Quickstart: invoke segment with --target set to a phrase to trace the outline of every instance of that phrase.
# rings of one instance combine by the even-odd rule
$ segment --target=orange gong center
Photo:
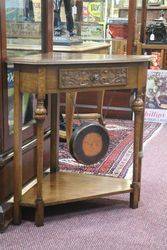
[[[91,157],[97,155],[101,152],[102,148],[102,138],[99,134],[95,133],[92,133],[94,132],[88,134],[84,137],[82,145],[83,151],[86,156]]]

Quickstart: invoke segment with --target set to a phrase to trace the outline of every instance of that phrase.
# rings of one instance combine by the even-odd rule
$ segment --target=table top
[[[66,46],[60,45],[53,45],[53,51],[66,52],[82,52],[94,50],[106,48],[108,48],[112,45],[110,43],[102,42],[84,42],[80,44]],[[7,49],[12,50],[17,50],[34,51],[39,51],[40,54],[41,46],[42,45],[26,45],[12,44],[8,44]]]
[[[30,65],[67,65],[88,64],[105,64],[110,63],[108,64],[121,63],[134,63],[145,62],[149,61],[151,57],[150,56],[140,55],[106,55],[98,54],[72,53],[52,52],[48,53],[45,53],[25,56],[12,58],[8,58],[7,63]]]
[[[106,48],[108,48],[112,45],[108,43],[89,42],[85,42],[85,43],[73,45],[68,46],[58,45],[54,45],[53,47],[53,51],[66,52],[79,52],[77,53],[81,52],[84,52],[101,49]]]

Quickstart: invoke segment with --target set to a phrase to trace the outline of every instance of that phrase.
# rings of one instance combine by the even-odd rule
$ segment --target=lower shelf
[[[43,194],[44,206],[48,206],[83,200],[91,199],[97,197],[108,195],[124,193],[132,192],[132,188],[130,186],[132,181],[123,179],[103,176],[96,176],[84,174],[58,172],[49,174],[43,178]],[[36,185],[29,190],[22,197],[21,206],[27,206],[34,207],[36,198]]]

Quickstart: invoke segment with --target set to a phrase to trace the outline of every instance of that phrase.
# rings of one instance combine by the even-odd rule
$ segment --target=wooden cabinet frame
[[[1,1],[0,2],[0,154],[2,154],[2,152],[4,145],[4,132],[3,134],[4,128],[4,121],[5,119],[4,114],[5,116],[4,107],[4,85],[3,85],[5,77],[5,65],[4,61],[5,61],[7,56],[6,47],[6,34],[5,15],[5,1],[3,0]]]
[[[9,135],[8,118],[8,97],[7,74],[6,75],[7,68],[5,62],[7,57],[6,26],[6,17],[5,0],[1,0],[0,3],[0,231],[3,231],[7,224],[11,221],[12,215],[12,210],[11,206],[6,205],[5,201],[13,192],[13,179],[12,175],[13,171],[13,135]],[[42,52],[48,52],[52,51],[53,45],[53,28],[52,30],[53,16],[50,14],[53,13],[53,0],[41,0],[41,34]],[[35,134],[35,126],[31,126],[23,132],[23,138],[25,148],[24,151],[23,161],[27,161],[30,160],[29,164],[30,166],[25,168],[25,172],[24,183],[28,181],[33,177],[34,173],[32,170],[35,151],[35,144],[33,141]],[[46,148],[49,148],[48,141],[48,135],[46,135]],[[49,129],[49,118],[47,123],[45,127]],[[48,161],[44,164],[48,167]],[[31,142],[31,143],[26,145],[27,142]]]

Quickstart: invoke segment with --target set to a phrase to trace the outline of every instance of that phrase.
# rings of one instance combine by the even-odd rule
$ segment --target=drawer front
[[[127,85],[128,73],[128,68],[126,67],[115,67],[111,68],[90,68],[92,69],[82,68],[84,69],[79,68],[71,69],[73,68],[60,69],[59,72],[59,88],[62,89],[73,88],[77,88],[105,86],[123,86]]]

